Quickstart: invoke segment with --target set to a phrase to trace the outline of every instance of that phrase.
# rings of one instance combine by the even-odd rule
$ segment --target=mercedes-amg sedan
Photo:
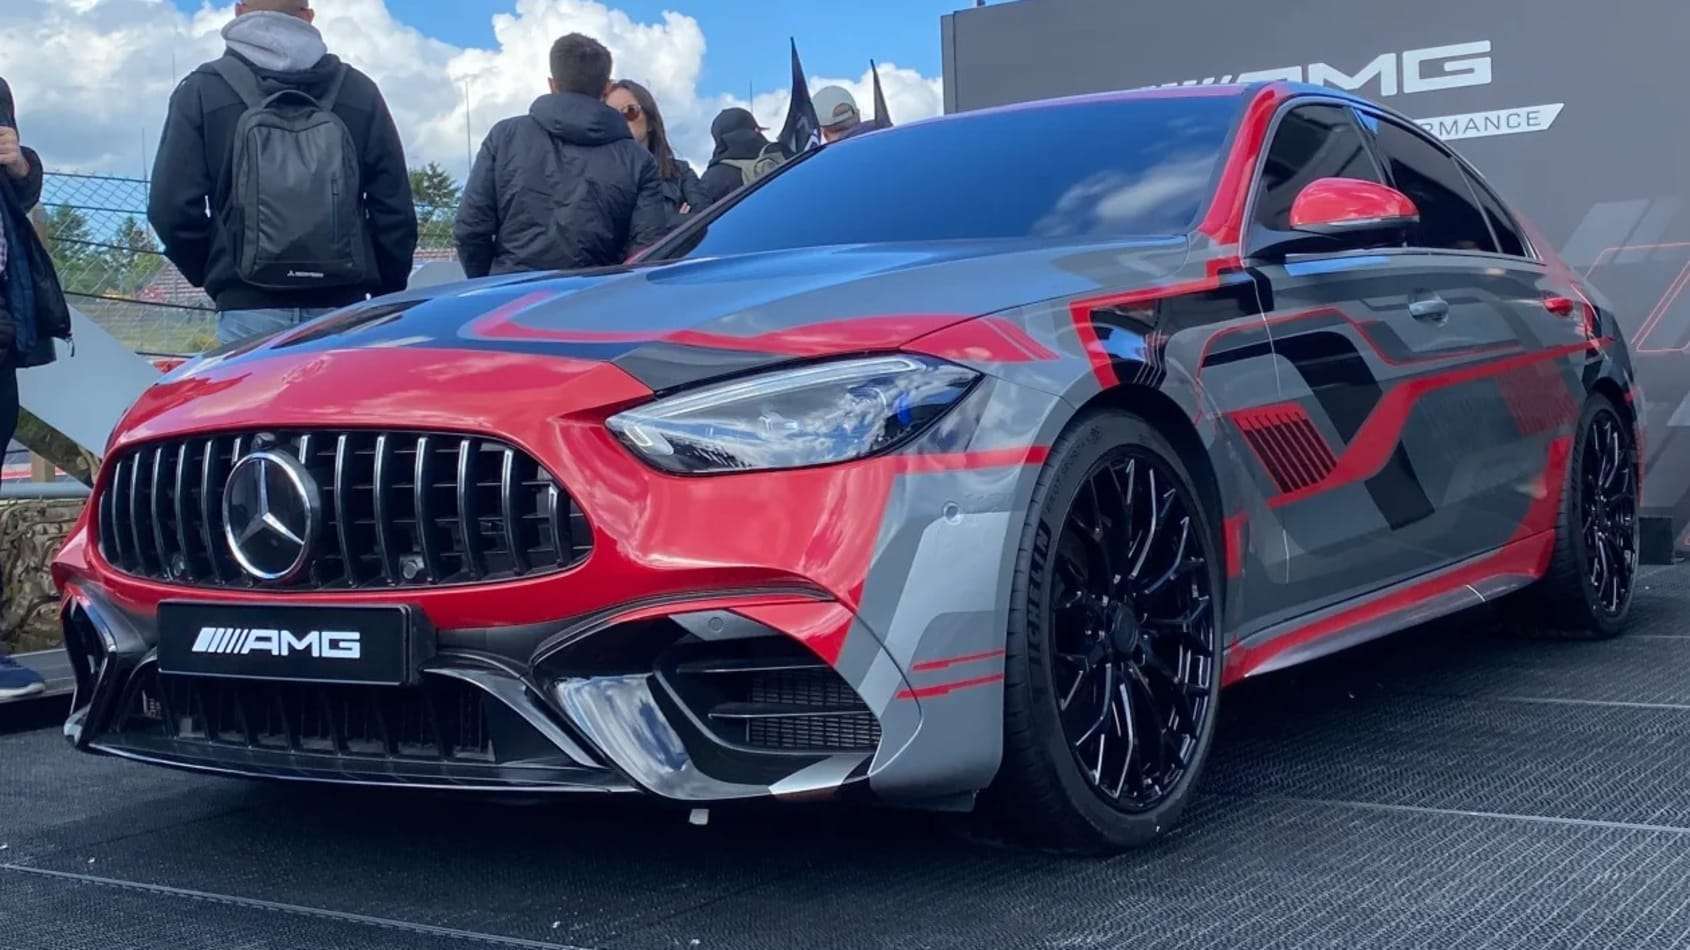
[[[296,780],[517,792],[636,792],[674,803],[848,797],[993,814],[1013,836],[1054,847],[1093,848],[1141,844],[1174,825],[1204,764],[1224,686],[1499,597],[1511,613],[1600,637],[1618,633],[1627,615],[1637,565],[1639,392],[1613,315],[1462,159],[1393,112],[1318,88],[1274,84],[1119,93],[964,114],[866,135],[814,151],[713,209],[624,267],[591,272],[511,274],[373,300],[280,335],[188,364],[150,390],[119,425],[86,515],[55,566],[79,685],[66,736],[80,749],[206,772]]]

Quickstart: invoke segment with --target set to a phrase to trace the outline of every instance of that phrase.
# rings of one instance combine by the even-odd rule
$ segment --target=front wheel
[[[1204,509],[1186,461],[1142,418],[1107,411],[1082,418],[1059,438],[1037,484],[1017,561],[1007,642],[1004,762],[986,802],[1006,831],[1027,842],[1068,850],[1100,850],[1141,845],[1172,827],[1183,810],[1212,741],[1220,689],[1220,580],[1214,516]]]
[[[1602,640],[1620,634],[1629,613],[1638,565],[1639,537],[1638,499],[1639,467],[1634,434],[1611,400],[1599,394],[1590,398],[1580,418],[1563,489],[1555,549],[1546,576],[1522,595],[1514,626],[1524,632]]]

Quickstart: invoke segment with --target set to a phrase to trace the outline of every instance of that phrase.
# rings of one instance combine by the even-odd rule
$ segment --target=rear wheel
[[[1017,564],[1008,638],[1004,764],[987,800],[1008,831],[1027,842],[1064,849],[1095,850],[1141,845],[1172,827],[1183,809],[1212,740],[1219,690],[1219,581],[1214,518],[1204,509],[1187,466],[1167,440],[1140,418],[1110,411],[1083,418],[1059,439],[1037,485]]]
[[[1639,535],[1638,502],[1638,454],[1632,430],[1609,399],[1599,395],[1592,397],[1583,411],[1570,457],[1558,523],[1556,545],[1546,577],[1524,594],[1513,621],[1518,632],[1603,640],[1621,633],[1630,609],[1638,565]]]

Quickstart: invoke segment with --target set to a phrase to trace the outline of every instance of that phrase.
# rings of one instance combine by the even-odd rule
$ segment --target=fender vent
[[[1320,432],[1303,408],[1293,402],[1231,413],[1232,418],[1282,494],[1301,490],[1319,483],[1331,473],[1337,462]]]

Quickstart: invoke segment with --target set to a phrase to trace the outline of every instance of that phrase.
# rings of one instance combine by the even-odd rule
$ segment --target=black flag
[[[796,48],[795,40],[791,40],[792,94],[786,119],[777,141],[788,156],[795,156],[820,143],[820,124],[816,115]]]
[[[893,124],[889,112],[875,62],[871,59],[871,71],[873,79],[873,87],[874,113],[873,128],[880,129],[891,128]]]

